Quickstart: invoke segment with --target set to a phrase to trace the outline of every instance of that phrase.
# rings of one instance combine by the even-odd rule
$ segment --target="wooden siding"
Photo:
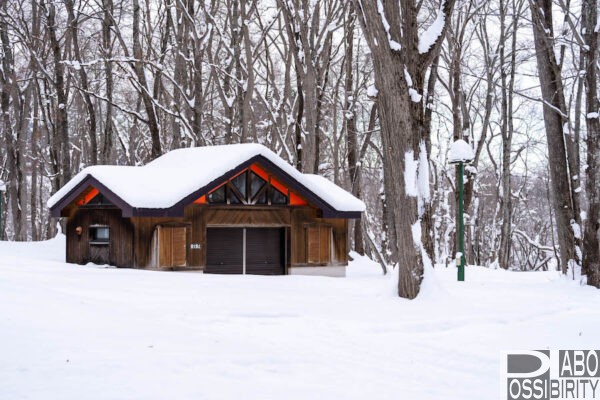
[[[112,207],[83,207],[72,211],[71,215],[68,220],[66,231],[67,242],[66,257],[67,262],[82,264],[90,262],[95,259],[108,248],[108,260],[111,265],[122,267],[131,267],[133,264],[133,227],[129,218],[122,218],[120,209]],[[110,231],[110,240],[108,245],[100,249],[93,249],[91,253],[89,241],[90,227],[94,225],[104,225],[109,227]],[[76,227],[81,227],[81,236],[76,233]]]
[[[199,264],[193,264],[194,260],[189,246],[193,237],[193,224],[187,221],[183,218],[159,217],[131,217],[134,228],[134,244],[135,258],[133,266],[137,268],[148,268],[155,269],[163,267],[166,269],[171,269],[184,266],[198,268]],[[159,237],[158,230],[159,227],[171,228],[172,227],[185,227],[185,243],[186,247],[185,262],[177,265],[168,265],[172,264],[171,260],[167,261],[167,247],[160,245],[160,241],[168,239]]]
[[[306,207],[302,208],[292,209],[291,214],[291,266],[327,265],[347,265],[348,259],[348,234],[347,236],[348,224],[347,219],[333,218],[319,218],[318,210]],[[312,228],[319,232],[319,246],[318,250],[313,247],[314,254],[309,258],[308,250],[310,246],[308,230]],[[329,243],[325,243],[321,239],[321,233],[325,236],[330,236],[323,232],[324,229],[331,229],[331,238]],[[331,259],[327,262],[326,258],[320,257],[327,252],[331,255]],[[328,244],[332,247],[327,248]]]
[[[255,206],[245,207],[207,206],[205,209],[205,217],[206,225],[211,226],[225,226],[264,227],[278,227],[290,225],[290,209],[286,207],[271,206],[270,208],[259,208]]]
[[[307,261],[309,264],[324,265],[328,265],[331,261],[331,255],[332,229],[330,225],[315,223],[307,226],[305,231],[307,238]]]
[[[204,269],[206,257],[206,227],[203,210],[206,209],[204,205],[193,204],[185,208],[185,220],[190,223],[188,231],[188,242],[187,263],[188,267],[195,269]],[[193,243],[194,248],[190,247]]]
[[[84,263],[89,261],[89,225],[94,224],[107,225],[111,227],[110,263],[119,267],[158,268],[159,260],[156,231],[159,226],[186,227],[185,241],[186,245],[185,266],[178,262],[179,267],[165,267],[169,269],[204,269],[206,262],[206,227],[276,227],[285,228],[286,267],[318,265],[347,265],[348,246],[347,239],[348,220],[341,218],[321,218],[321,211],[308,206],[300,207],[258,206],[218,206],[202,204],[191,204],[184,209],[184,218],[170,217],[142,217],[122,218],[119,210],[115,208],[80,208],[72,212],[67,225],[67,260],[71,262]],[[317,227],[320,231],[329,230],[330,241],[322,244],[319,238],[319,253],[330,253],[330,261],[320,256],[320,263],[309,264],[307,233],[308,227]],[[76,236],[75,230],[76,226],[82,226],[83,230],[81,237]]]

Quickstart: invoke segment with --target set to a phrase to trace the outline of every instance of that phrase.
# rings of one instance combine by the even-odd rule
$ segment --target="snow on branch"
[[[444,28],[445,22],[445,14],[443,9],[446,0],[444,0],[440,5],[436,18],[432,24],[427,28],[419,38],[418,48],[419,54],[426,54],[435,43],[442,33]]]
[[[538,241],[532,239],[523,231],[518,229],[514,229],[513,232],[514,233],[519,236],[526,240],[528,244],[537,249],[544,252],[554,254],[556,250],[552,247],[540,244]]]
[[[378,13],[380,14],[381,20],[387,35],[389,44],[391,49],[395,51],[400,51],[401,47],[400,43],[392,39],[390,32],[390,25],[385,15],[385,12],[382,0],[377,0],[377,5]]]
[[[419,216],[421,216],[425,203],[430,202],[429,173],[429,162],[425,142],[421,141],[419,145],[419,153],[416,159],[414,153],[411,149],[405,153],[405,168],[404,175],[405,189],[407,196],[417,197],[418,201]]]

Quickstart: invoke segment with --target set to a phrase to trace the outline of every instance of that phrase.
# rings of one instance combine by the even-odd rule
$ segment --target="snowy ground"
[[[504,350],[524,350],[548,348],[600,348],[600,291],[558,277],[556,273],[521,273],[468,268],[466,283],[455,283],[455,270],[439,268],[429,278],[422,296],[411,302],[394,296],[394,278],[381,276],[379,267],[367,260],[358,260],[349,267],[348,278],[224,276],[179,272],[158,272],[71,265],[63,263],[64,243],[62,237],[49,242],[22,244],[0,242],[0,399],[213,399],[248,398],[265,399],[495,399],[500,391],[500,360]]]

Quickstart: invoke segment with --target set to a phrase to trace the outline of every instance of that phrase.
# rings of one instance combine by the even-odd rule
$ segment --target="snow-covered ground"
[[[287,276],[276,277],[204,275],[199,273],[145,271],[64,264],[64,238],[28,244],[0,242],[0,399],[312,399],[494,399],[500,392],[500,361],[504,350],[600,348],[600,291],[559,277],[555,272],[519,273],[468,267],[464,284],[455,282],[455,269],[437,268],[428,278],[422,295],[413,302],[394,296],[394,276],[381,276],[379,266],[364,258],[351,263],[347,278]]]

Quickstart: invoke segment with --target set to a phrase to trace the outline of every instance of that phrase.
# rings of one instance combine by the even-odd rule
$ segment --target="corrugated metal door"
[[[285,274],[284,253],[285,247],[284,238],[284,228],[207,228],[207,257],[205,273],[238,274],[280,275]]]
[[[206,239],[206,262],[205,273],[238,274],[243,274],[243,228],[207,228]]]
[[[284,262],[284,228],[246,228],[246,274],[273,275],[281,275],[285,273]]]

